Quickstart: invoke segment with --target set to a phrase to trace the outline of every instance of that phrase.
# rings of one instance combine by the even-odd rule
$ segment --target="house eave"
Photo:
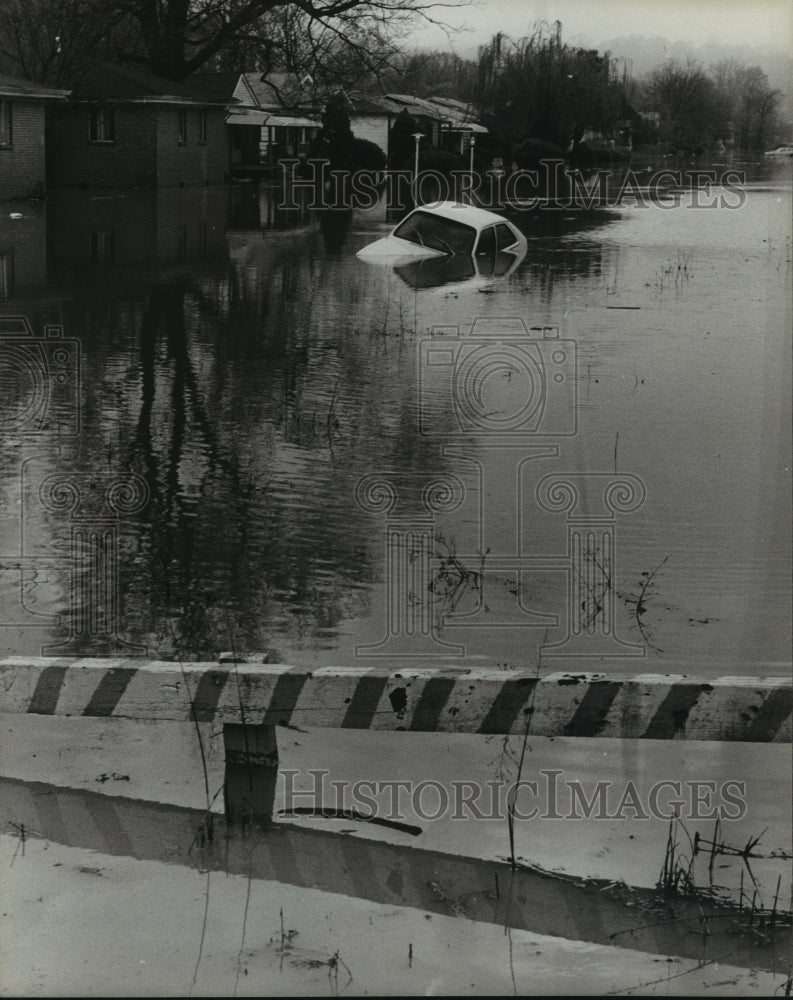
[[[68,103],[84,105],[114,105],[118,106],[129,105],[150,105],[226,109],[230,102],[213,100],[195,100],[166,95],[148,97],[105,97],[99,96],[74,98]]]
[[[63,103],[68,100],[70,91],[62,91],[46,95],[31,93],[26,93],[19,91],[0,88],[0,100],[10,100],[29,103]]]

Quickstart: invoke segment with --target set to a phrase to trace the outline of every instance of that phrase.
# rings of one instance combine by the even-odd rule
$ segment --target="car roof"
[[[479,230],[489,225],[500,223],[509,224],[505,218],[495,213],[460,202],[444,201],[417,206],[414,212],[420,211],[454,221],[469,225]]]

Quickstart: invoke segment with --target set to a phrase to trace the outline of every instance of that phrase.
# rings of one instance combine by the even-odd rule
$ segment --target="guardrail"
[[[226,752],[226,808],[230,820],[243,806],[249,816],[252,802],[270,801],[253,812],[268,816],[278,766],[276,726],[523,735],[548,736],[776,742],[792,742],[793,683],[790,677],[731,677],[705,678],[677,675],[608,676],[594,673],[552,673],[539,678],[535,673],[472,668],[380,669],[330,666],[311,670],[222,654],[219,663],[184,663],[113,659],[66,659],[47,657],[0,657],[1,711],[66,716],[111,717],[151,721],[210,722],[223,726]]]

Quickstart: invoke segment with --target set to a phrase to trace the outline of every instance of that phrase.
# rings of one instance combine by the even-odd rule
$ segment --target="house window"
[[[10,101],[0,101],[0,147],[10,147],[12,144],[12,106]]]
[[[198,111],[198,140],[200,144],[205,144],[207,140],[207,112],[205,108]]]
[[[13,253],[9,251],[7,252],[0,252],[0,300],[7,300],[11,298],[13,294]]]
[[[112,264],[115,258],[114,247],[114,233],[111,231],[92,231],[90,234],[90,250],[91,262],[94,264]]]
[[[177,141],[179,145],[187,143],[187,112],[183,109],[177,110]]]
[[[91,142],[102,143],[109,143],[115,141],[115,132],[114,113],[111,107],[100,107],[91,108],[90,115],[90,123],[89,136]]]

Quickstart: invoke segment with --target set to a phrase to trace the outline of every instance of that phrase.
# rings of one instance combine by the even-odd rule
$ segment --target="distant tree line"
[[[781,91],[772,88],[764,71],[759,66],[744,66],[733,60],[722,60],[707,70],[695,61],[689,60],[685,64],[670,59],[655,70],[637,86],[637,99],[660,114],[659,140],[670,149],[694,149],[712,146],[721,140],[733,143],[743,153],[766,148],[773,142],[779,127],[777,112]]]
[[[388,82],[394,90],[400,85],[418,96],[452,96],[467,101],[489,128],[499,146],[545,155],[578,145],[586,128],[610,137],[630,123],[636,142],[658,144],[666,151],[714,147],[721,140],[749,153],[772,145],[779,131],[780,90],[773,88],[760,66],[746,66],[732,59],[719,61],[707,69],[694,59],[682,63],[669,59],[638,81],[631,78],[625,61],[604,53],[563,43],[560,21],[550,25],[540,22],[528,36],[514,41],[500,32],[479,50],[478,58],[466,60],[445,52],[424,52],[398,58],[387,69]],[[647,125],[641,112],[658,114],[659,126]]]

